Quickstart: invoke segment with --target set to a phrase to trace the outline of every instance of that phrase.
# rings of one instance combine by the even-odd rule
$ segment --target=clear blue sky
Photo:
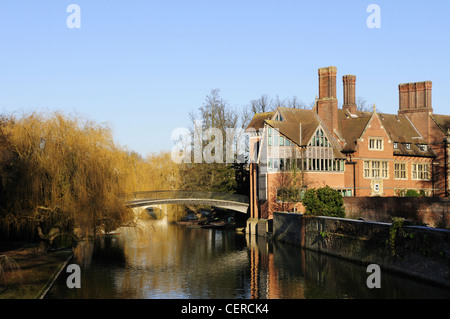
[[[6,0],[0,3],[0,113],[49,112],[56,110],[81,115],[97,122],[106,122],[112,128],[116,142],[144,155],[172,148],[171,133],[176,127],[188,127],[188,113],[200,107],[210,90],[217,88],[232,107],[241,107],[264,94],[286,98],[296,96],[308,104],[318,93],[317,68],[333,65],[338,68],[338,97],[342,103],[342,74],[353,74],[357,76],[356,94],[377,105],[379,112],[396,113],[398,106],[398,83],[433,80],[433,105],[435,114],[450,114],[450,1],[360,1],[277,1],[229,0],[225,1],[119,0],[57,0]],[[81,7],[81,29],[68,29],[66,7],[73,2]],[[381,29],[369,29],[365,22],[370,15],[366,10],[371,2],[381,7]]]

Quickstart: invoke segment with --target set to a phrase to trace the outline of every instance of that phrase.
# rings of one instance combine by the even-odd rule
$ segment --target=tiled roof
[[[311,110],[298,109],[284,108],[277,108],[285,121],[279,121],[267,120],[266,122],[271,126],[275,128],[279,129],[280,133],[287,137],[291,140],[298,145],[305,145],[308,143],[320,122],[320,118]],[[302,131],[300,135],[300,123]]]
[[[348,111],[340,109],[338,113],[340,126],[339,129],[343,138],[345,139],[345,143],[343,148],[343,152],[351,152],[356,151],[357,141],[361,136],[369,121],[371,117],[372,113],[366,112],[358,112],[358,117],[352,117]]]
[[[431,115],[431,117],[435,122],[440,129],[441,129],[444,134],[447,134],[448,130],[450,130],[450,115],[442,115],[435,114]]]
[[[248,131],[252,131],[256,130],[257,131],[262,128],[264,127],[265,120],[270,119],[272,118],[275,113],[275,111],[270,112],[260,113],[255,114],[246,129],[246,133]]]
[[[397,143],[398,148],[394,150],[394,155],[401,156],[410,156],[433,157],[436,156],[431,147],[427,147],[427,151],[421,151],[418,145],[428,144],[405,115],[400,115],[379,113],[379,116],[385,129],[388,134],[391,141]],[[410,144],[410,149],[407,149],[406,144]]]
[[[278,107],[276,111],[264,113],[256,114],[250,123],[247,129],[251,128],[256,129],[262,128],[265,123],[279,130],[281,134],[288,138],[296,144],[302,146],[307,145],[321,121],[317,114],[312,110],[285,108]],[[432,157],[436,156],[431,147],[427,147],[427,151],[421,151],[418,145],[427,144],[423,138],[405,115],[401,115],[380,113],[376,113],[391,141],[397,143],[398,148],[394,150],[394,155],[401,156],[411,156]],[[347,110],[339,109],[338,112],[339,126],[338,130],[345,142],[342,148],[333,138],[334,152],[336,157],[342,157],[343,153],[356,151],[358,142],[374,113],[358,111],[356,115],[351,115]],[[434,115],[434,120],[443,130],[450,129],[450,116],[446,116]],[[279,121],[271,120],[278,110],[284,121]],[[410,144],[410,149],[406,149],[406,144]],[[327,135],[331,136],[329,130]]]

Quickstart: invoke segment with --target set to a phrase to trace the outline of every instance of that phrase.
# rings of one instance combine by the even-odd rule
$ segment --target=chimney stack
[[[407,116],[423,137],[428,143],[433,143],[433,136],[431,135],[432,125],[432,120],[429,115],[433,113],[432,104],[432,81],[426,81],[422,82],[399,84],[399,109],[398,114]]]
[[[352,114],[356,114],[357,109],[356,100],[355,88],[356,80],[356,76],[354,75],[344,75],[343,78],[343,98],[344,100],[343,105],[343,109],[349,110],[348,111]]]
[[[338,102],[336,96],[336,80],[337,68],[333,66],[322,68],[318,69],[319,81],[319,98],[317,102],[317,113],[322,120],[325,124],[329,131],[333,134],[334,130],[338,130]]]
[[[424,112],[432,112],[432,81],[423,81],[425,82],[408,83],[404,83],[399,85],[399,114],[411,113]]]

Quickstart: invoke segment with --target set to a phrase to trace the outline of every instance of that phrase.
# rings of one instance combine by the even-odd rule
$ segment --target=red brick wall
[[[400,197],[384,197],[380,198],[368,197],[364,198],[358,197],[347,197],[343,199],[346,212],[346,218],[355,219],[362,218],[366,220],[382,222],[391,222],[393,217],[401,217],[418,223],[422,223],[432,227],[443,228],[450,229],[450,198],[438,198],[420,197],[416,198]]]

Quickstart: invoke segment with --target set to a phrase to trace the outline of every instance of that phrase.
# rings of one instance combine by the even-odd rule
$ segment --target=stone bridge
[[[249,205],[249,198],[245,195],[223,193],[177,190],[172,190],[168,191],[153,191],[137,192],[133,193],[128,196],[127,205],[131,207],[139,207],[155,205],[172,204],[180,204],[205,205],[227,209],[242,213],[247,213]]]

